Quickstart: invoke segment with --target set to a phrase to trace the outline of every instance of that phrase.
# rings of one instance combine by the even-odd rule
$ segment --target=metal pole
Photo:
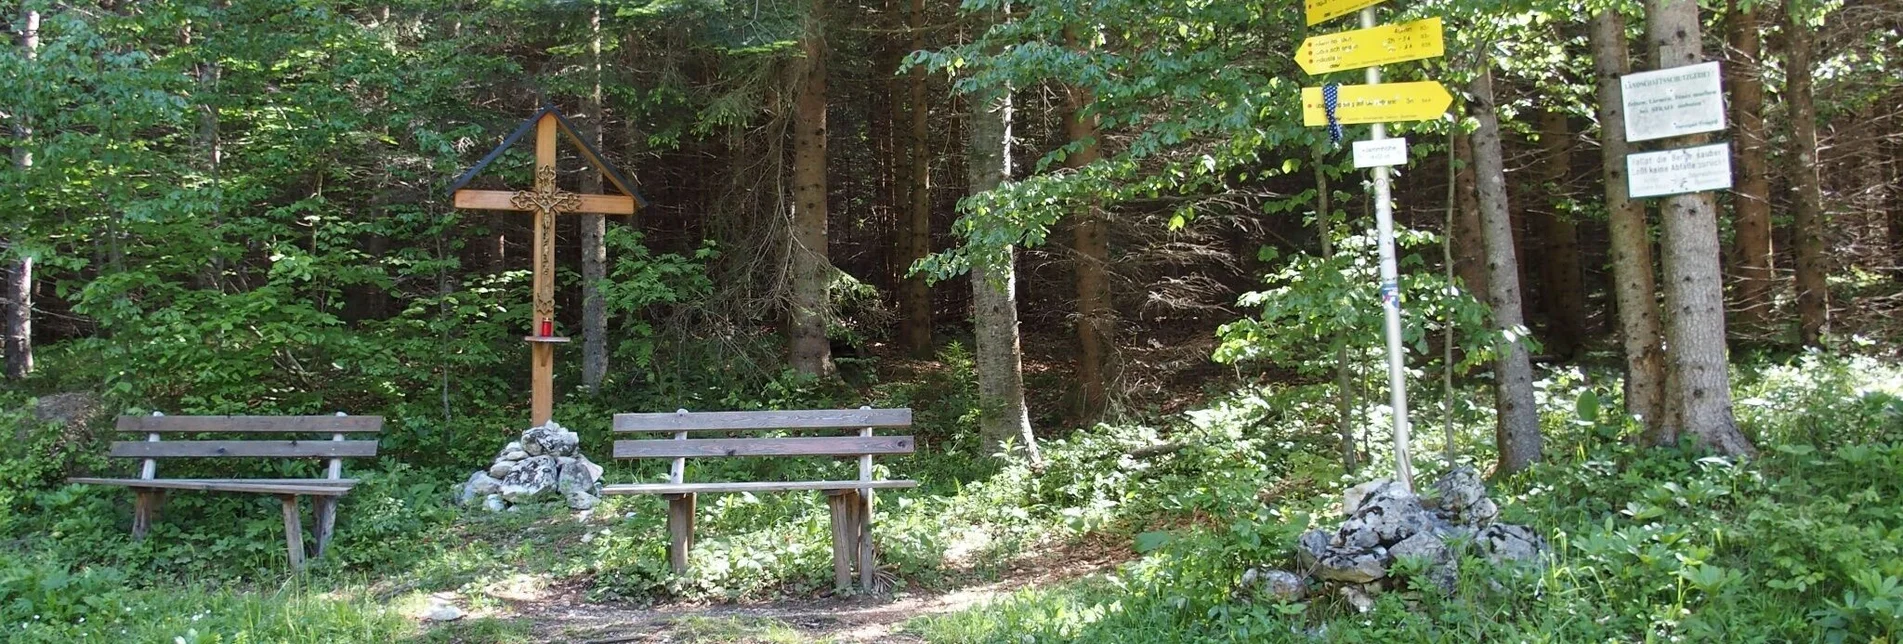
[[[1395,477],[1409,492],[1413,491],[1411,462],[1408,450],[1409,428],[1405,382],[1403,343],[1401,335],[1400,306],[1389,166],[1376,166],[1371,169],[1377,226],[1381,285],[1381,297],[1383,302],[1393,425]],[[1365,29],[1377,26],[1374,7],[1361,9],[1359,16],[1360,26]],[[1381,66],[1372,66],[1366,69],[1366,83],[1373,86],[1381,83]],[[1373,123],[1371,140],[1387,139],[1384,123]]]

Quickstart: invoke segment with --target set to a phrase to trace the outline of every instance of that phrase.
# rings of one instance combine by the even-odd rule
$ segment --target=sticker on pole
[[[1732,188],[1731,155],[1728,142],[1703,146],[1628,155],[1627,164],[1630,198],[1642,198],[1727,189]]]
[[[1308,74],[1315,75],[1387,64],[1440,57],[1445,53],[1442,20],[1436,17],[1416,21],[1309,37],[1302,42],[1294,56],[1295,61]]]
[[[1368,168],[1386,166],[1403,166],[1407,164],[1407,144],[1405,138],[1388,138],[1376,140],[1358,141],[1353,142],[1353,160],[1356,168]]]
[[[1434,80],[1373,85],[1344,85],[1339,87],[1335,121],[1344,124],[1362,124],[1388,122],[1432,120],[1440,118],[1452,104],[1452,95],[1439,83]],[[1305,127],[1318,127],[1330,124],[1322,87],[1307,87],[1302,89],[1302,106]]]
[[[1621,78],[1622,105],[1628,141],[1641,141],[1723,130],[1726,124],[1719,63],[1714,61],[1700,64],[1626,75]]]
[[[1310,26],[1338,17],[1350,14],[1364,8],[1380,4],[1386,0],[1305,0],[1304,4],[1305,10],[1306,24]]]

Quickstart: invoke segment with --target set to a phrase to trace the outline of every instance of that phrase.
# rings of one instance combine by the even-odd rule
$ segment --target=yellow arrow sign
[[[1442,20],[1436,17],[1415,21],[1312,37],[1303,41],[1293,58],[1310,76],[1332,72],[1407,61],[1439,57],[1444,55]]]
[[[1336,113],[1338,122],[1345,124],[1431,120],[1442,116],[1452,104],[1452,97],[1440,83],[1432,81],[1421,81],[1372,85],[1340,85]],[[1304,124],[1311,127],[1328,125],[1321,87],[1307,87],[1302,90],[1302,101]]]
[[[1386,0],[1305,0],[1306,24],[1310,26],[1384,2]]]

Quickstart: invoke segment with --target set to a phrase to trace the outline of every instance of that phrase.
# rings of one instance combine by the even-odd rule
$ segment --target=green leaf
[[[1166,531],[1154,531],[1137,534],[1135,538],[1134,549],[1141,554],[1153,551],[1165,545],[1173,539],[1173,534]]]

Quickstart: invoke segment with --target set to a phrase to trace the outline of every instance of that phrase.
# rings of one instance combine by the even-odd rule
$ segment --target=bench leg
[[[826,490],[826,507],[832,510],[832,526],[834,526],[834,591],[844,592],[853,590],[853,549],[854,533],[859,533],[854,526],[854,519],[853,498],[859,493],[852,490]]]
[[[322,558],[333,535],[338,497],[330,496],[313,496],[314,516],[313,536],[315,543],[315,553],[312,558]]]
[[[856,490],[826,490],[826,495],[831,517],[833,557],[836,591],[843,594],[852,588],[852,564],[857,532]]]
[[[667,522],[669,537],[669,562],[674,574],[685,574],[688,568],[688,553],[692,546],[694,535],[694,519],[696,500],[696,494],[665,494],[669,504]]]
[[[856,545],[861,589],[870,595],[874,590],[876,566],[872,537],[872,518],[873,490],[865,489],[854,495],[856,539]]]
[[[305,555],[302,539],[302,532],[297,499],[297,495],[280,495],[290,567],[294,572],[303,568]]]
[[[135,491],[136,495],[133,522],[131,532],[134,541],[144,540],[165,498],[165,491],[154,489],[140,489]]]

